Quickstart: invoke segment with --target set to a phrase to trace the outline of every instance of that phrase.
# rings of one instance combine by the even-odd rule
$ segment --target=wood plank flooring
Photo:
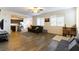
[[[5,42],[0,42],[0,51],[46,51],[48,49],[48,45],[50,42],[52,37],[53,38],[55,35],[47,33],[41,33],[39,34],[27,32],[25,33],[16,32],[12,32],[10,36],[9,35],[9,40]]]

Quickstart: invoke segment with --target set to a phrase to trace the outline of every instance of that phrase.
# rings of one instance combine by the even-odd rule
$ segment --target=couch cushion
[[[56,51],[68,51],[68,48],[69,42],[65,40],[61,40],[58,45],[56,49]]]
[[[69,45],[68,48],[69,50],[73,48],[77,43],[78,42],[74,39]]]

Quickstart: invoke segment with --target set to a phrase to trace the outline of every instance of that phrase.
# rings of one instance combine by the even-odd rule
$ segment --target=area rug
[[[36,33],[28,32],[24,32],[26,33],[22,33],[27,39],[25,40],[28,40],[32,42],[34,42],[35,46],[36,44],[38,48],[36,49],[39,50],[45,50],[43,51],[48,50],[48,46],[52,39],[55,35],[56,34],[44,33]]]

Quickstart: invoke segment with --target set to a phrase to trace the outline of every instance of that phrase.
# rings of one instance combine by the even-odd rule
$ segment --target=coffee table
[[[58,41],[64,40],[68,41],[69,37],[67,37],[63,36],[57,35],[53,38],[51,39]]]

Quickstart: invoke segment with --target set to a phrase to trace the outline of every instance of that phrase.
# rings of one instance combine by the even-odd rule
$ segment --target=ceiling
[[[38,15],[49,12],[54,11],[56,11],[64,9],[73,8],[71,7],[41,7],[43,8],[43,12],[42,10],[41,12],[36,14],[32,13],[32,11],[27,7],[5,7],[5,9],[8,9],[6,10],[11,11],[19,13],[26,15],[33,16],[34,15]]]

